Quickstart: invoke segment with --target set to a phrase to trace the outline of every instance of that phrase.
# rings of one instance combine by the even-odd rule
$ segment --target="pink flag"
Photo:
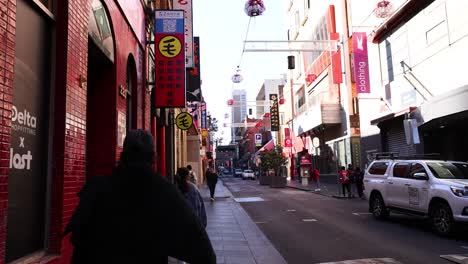
[[[294,132],[291,131],[291,136],[293,143],[293,147],[294,151],[293,153],[301,152],[302,151],[304,147],[304,143],[302,139],[303,138],[297,137],[295,136]]]

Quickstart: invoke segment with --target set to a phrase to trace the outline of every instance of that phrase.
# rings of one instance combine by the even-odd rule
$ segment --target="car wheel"
[[[370,200],[370,205],[371,211],[375,219],[383,219],[389,216],[389,212],[387,208],[384,203],[383,199],[380,194],[375,194],[377,195],[373,195]]]
[[[455,224],[452,212],[450,208],[447,204],[443,203],[437,203],[431,207],[430,214],[430,220],[433,230],[438,234],[442,236],[449,236],[452,232],[454,228]]]

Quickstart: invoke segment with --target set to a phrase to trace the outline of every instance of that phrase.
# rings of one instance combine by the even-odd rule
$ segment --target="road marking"
[[[268,222],[263,221],[257,221],[253,223],[258,224],[264,224]]]
[[[315,222],[318,220],[314,219],[302,219],[303,222]]]
[[[297,210],[293,209],[288,209],[287,212],[295,212]]]
[[[258,202],[265,201],[263,198],[259,197],[245,197],[243,198],[234,198],[235,201],[239,203],[246,202]]]
[[[372,264],[400,264],[402,263],[392,258],[371,258],[369,259],[359,259],[340,261],[334,262],[318,263],[321,264]]]
[[[468,246],[461,246],[461,248],[468,250]]]
[[[450,261],[456,263],[468,263],[468,255],[458,255],[454,254],[452,255],[440,255],[440,258],[442,258]]]
[[[370,215],[373,213],[351,213],[356,216],[363,215]]]

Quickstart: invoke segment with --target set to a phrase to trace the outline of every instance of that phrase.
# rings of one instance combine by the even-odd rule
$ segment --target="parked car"
[[[235,169],[234,174],[235,177],[242,177],[242,175],[243,171],[240,169]]]
[[[364,175],[365,194],[369,201],[369,210],[375,218],[380,219],[388,217],[391,212],[395,212],[428,217],[434,231],[440,235],[446,236],[454,232],[456,222],[468,224],[468,162],[416,159],[412,160],[398,159],[379,159],[372,162]]]
[[[251,170],[247,169],[249,170],[244,170],[244,172],[242,174],[242,178],[243,180],[247,179],[251,179],[255,180],[255,176],[253,170]]]

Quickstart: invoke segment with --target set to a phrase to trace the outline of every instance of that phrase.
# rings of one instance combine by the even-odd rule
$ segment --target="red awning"
[[[256,154],[258,154],[266,150],[267,151],[269,151],[275,148],[274,141],[272,138],[271,140],[267,142],[264,146],[257,151]]]
[[[414,106],[410,106],[394,112],[388,113],[382,116],[375,119],[371,120],[371,125],[377,125],[380,123],[405,114],[412,112],[418,108]]]

